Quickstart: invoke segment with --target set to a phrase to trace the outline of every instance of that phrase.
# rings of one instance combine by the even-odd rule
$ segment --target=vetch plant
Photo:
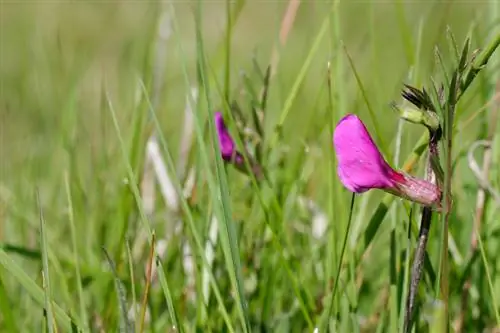
[[[247,174],[248,170],[246,164],[245,156],[237,150],[236,145],[226,126],[221,112],[215,112],[214,119],[217,132],[218,140],[222,158],[225,162],[233,165],[240,171]],[[257,180],[262,179],[262,174],[260,166],[250,157],[247,152],[248,161],[251,171],[254,175]]]
[[[438,50],[436,50],[436,57],[443,70],[444,83],[438,87],[431,77],[431,95],[424,89],[420,90],[406,84],[401,96],[412,106],[393,106],[399,117],[414,124],[424,125],[429,133],[425,180],[417,178],[391,168],[378,149],[361,120],[353,114],[349,114],[340,120],[335,129],[333,141],[338,163],[338,176],[344,186],[353,193],[362,193],[371,189],[380,189],[422,205],[420,231],[411,272],[410,288],[407,296],[404,329],[405,333],[411,331],[415,309],[415,301],[424,267],[424,259],[433,210],[441,212],[441,252],[440,265],[436,288],[437,294],[443,305],[443,314],[439,316],[439,325],[443,330],[447,330],[449,317],[448,308],[449,287],[448,274],[448,225],[451,209],[452,146],[455,109],[460,99],[500,44],[500,33],[496,36],[481,54],[476,52],[469,58],[470,39],[465,40],[463,49],[460,53],[450,32],[449,38],[456,55],[456,66],[452,73],[448,73]],[[438,146],[441,139],[443,143],[443,165],[442,167]]]
[[[428,181],[414,177],[406,173],[394,170],[386,161],[377,147],[362,121],[355,114],[349,114],[340,120],[334,131],[333,142],[338,163],[337,173],[342,183],[349,191],[356,193],[362,193],[372,189],[380,189],[398,196],[423,205],[438,208],[441,200],[441,191],[436,185]]]
[[[215,116],[215,124],[217,132],[221,154],[224,161],[232,163],[236,166],[242,166],[244,163],[244,159],[241,153],[236,150],[236,146],[233,139],[228,131],[221,113],[216,111]]]

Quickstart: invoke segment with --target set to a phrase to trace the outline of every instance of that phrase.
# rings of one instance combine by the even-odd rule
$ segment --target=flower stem
[[[415,303],[416,295],[418,291],[418,286],[422,276],[424,264],[426,246],[432,218],[432,210],[428,207],[423,207],[420,230],[416,252],[412,267],[410,287],[407,299],[407,307],[405,317],[405,332],[410,332],[411,328],[413,314]]]
[[[413,314],[415,306],[415,301],[420,281],[422,276],[425,258],[425,252],[429,234],[433,210],[429,207],[423,207],[421,221],[420,230],[414,259],[412,267],[410,286],[409,292],[407,298],[407,309],[406,307],[404,330],[406,332],[410,332],[413,318]],[[426,180],[432,183],[436,183],[436,176],[432,164],[432,160],[438,160],[439,156],[437,147],[438,143],[438,137],[430,133],[429,150],[429,156],[427,162]]]

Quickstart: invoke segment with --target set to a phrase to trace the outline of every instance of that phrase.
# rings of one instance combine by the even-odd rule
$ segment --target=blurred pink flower
[[[428,206],[440,206],[441,192],[435,184],[392,169],[382,156],[362,121],[355,114],[349,114],[340,120],[334,131],[333,142],[338,162],[337,172],[341,182],[350,192],[362,193],[371,189],[381,189],[400,197]]]
[[[227,129],[222,116],[221,112],[215,112],[215,124],[218,136],[219,141],[219,145],[221,152],[222,158],[227,162],[233,162],[237,164],[243,164],[243,157],[240,153],[236,151],[236,146],[232,138]]]

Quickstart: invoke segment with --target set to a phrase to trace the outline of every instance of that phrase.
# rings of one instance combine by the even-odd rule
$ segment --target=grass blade
[[[213,142],[212,146],[216,148],[214,152],[216,156],[216,183],[211,174],[207,174],[209,188],[214,198],[220,197],[221,201],[214,205],[216,215],[221,224],[219,230],[221,243],[226,261],[226,265],[235,294],[238,306],[238,312],[244,332],[250,331],[250,327],[247,307],[243,292],[243,281],[236,233],[231,216],[230,206],[229,191],[226,177],[217,137],[215,131],[215,126],[212,114],[209,111],[209,129]],[[205,61],[205,57],[204,46],[201,33],[201,2],[198,2],[196,20],[198,59],[198,63],[200,84],[203,88],[206,100],[207,106],[210,111],[214,110],[211,104],[210,95],[209,82],[206,74],[208,73]],[[198,143],[201,147],[200,152],[203,162],[206,166],[210,165],[207,154],[204,148],[204,142],[200,128],[200,118],[199,116],[195,118],[198,126],[196,133]]]
[[[133,197],[140,215],[140,220],[142,221],[146,228],[150,237],[152,237],[153,233],[148,217],[144,211],[144,205],[140,195],[140,191],[137,183],[135,180],[134,172],[126,149],[116,115],[115,111],[109,96],[107,96],[108,107],[113,121],[113,125],[122,151],[123,160],[127,170],[127,174]],[[160,261],[158,261],[158,267],[159,277],[164,295],[170,295],[164,271]],[[166,297],[167,303],[168,305],[173,306],[168,297]],[[144,86],[141,81],[141,87],[144,93]],[[149,108],[151,106],[148,98],[147,99]],[[175,317],[170,319],[175,322]],[[175,172],[175,168],[170,169]],[[176,192],[180,194],[180,191]]]
[[[347,224],[347,228],[345,231],[344,239],[339,259],[337,272],[335,278],[329,307],[328,314],[326,318],[324,327],[328,327],[330,319],[336,293],[338,289],[338,285],[342,269],[342,265],[348,241],[348,239],[352,218],[352,216],[356,194],[354,192],[352,195],[350,206],[349,216]]]
[[[0,273],[0,311],[2,314],[2,323],[5,329],[9,332],[17,332],[19,331],[16,325],[15,318],[12,310],[13,302],[9,299],[3,277],[2,278],[3,269]]]
[[[476,229],[477,238],[482,260],[485,270],[487,278],[488,286],[490,290],[491,294],[491,298],[493,303],[493,308],[495,315],[496,321],[498,326],[500,326],[500,319],[499,308],[497,303],[495,294],[495,290],[493,286],[492,278],[489,267],[488,266],[488,262],[483,244],[481,237],[478,231]]]
[[[372,122],[374,126],[376,138],[380,145],[381,149],[385,154],[389,160],[392,160],[392,154],[389,154],[389,150],[384,141],[379,128],[377,118],[375,115],[375,112],[369,100],[365,89],[360,77],[354,65],[354,63],[345,45],[342,46],[347,57],[352,71],[362,95],[365,103],[368,109]]]
[[[45,303],[46,317],[47,329],[49,333],[54,333],[54,328],[53,319],[54,319],[51,301],[51,295],[50,276],[48,258],[48,252],[46,236],[45,222],[40,200],[38,189],[36,191],[36,199],[39,211],[40,235],[40,243],[42,258],[43,273],[42,274],[43,287],[45,295]]]
[[[104,247],[102,249],[106,259],[110,267],[111,271],[113,275],[115,285],[115,289],[117,296],[119,307],[119,314],[120,312],[119,321],[120,322],[119,331],[121,333],[132,333],[133,331],[132,327],[128,321],[127,316],[127,310],[126,293],[122,283],[119,278],[114,263]]]
[[[269,146],[272,148],[278,143],[279,134],[284,123],[290,111],[299,89],[301,85],[317,51],[328,29],[329,24],[330,20],[329,14],[323,21],[319,31],[303,64],[287,98],[282,109],[276,128],[270,140]],[[333,10],[333,3],[330,10]]]
[[[11,273],[37,303],[44,306],[45,302],[45,293],[15,262],[3,249],[0,249],[0,263],[5,269]],[[81,327],[81,325],[76,322],[67,315],[62,308],[53,302],[52,305],[55,317],[66,331],[71,331],[74,326]]]
[[[75,270],[77,288],[80,308],[80,314],[84,327],[83,327],[85,331],[88,331],[88,322],[89,324],[86,308],[83,290],[82,283],[82,279],[80,271],[80,264],[79,260],[76,234],[74,216],[73,203],[69,181],[69,177],[67,173],[64,174],[64,179],[68,209],[70,228],[71,235],[73,247],[73,255]]]

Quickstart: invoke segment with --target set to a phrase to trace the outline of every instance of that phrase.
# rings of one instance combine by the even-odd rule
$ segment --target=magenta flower
[[[227,129],[222,116],[221,112],[215,112],[215,124],[218,136],[219,141],[219,145],[221,152],[222,158],[227,162],[233,162],[237,164],[243,164],[243,157],[240,153],[236,151],[236,146],[232,138]]]
[[[371,189],[380,189],[426,206],[440,206],[441,192],[435,184],[409,175],[405,173],[396,171],[389,166],[378,149],[363,123],[356,115],[349,114],[340,120],[334,131],[333,142],[338,162],[337,172],[341,182],[350,192],[362,193]]]
[[[215,124],[218,136],[219,145],[222,157],[225,162],[231,163],[239,170],[244,173],[248,172],[247,168],[246,168],[244,156],[236,150],[236,146],[233,139],[229,133],[224,122],[221,112],[215,112]],[[263,175],[262,170],[259,164],[257,163],[249,156],[249,163],[251,167],[251,171],[257,180],[263,180]]]

